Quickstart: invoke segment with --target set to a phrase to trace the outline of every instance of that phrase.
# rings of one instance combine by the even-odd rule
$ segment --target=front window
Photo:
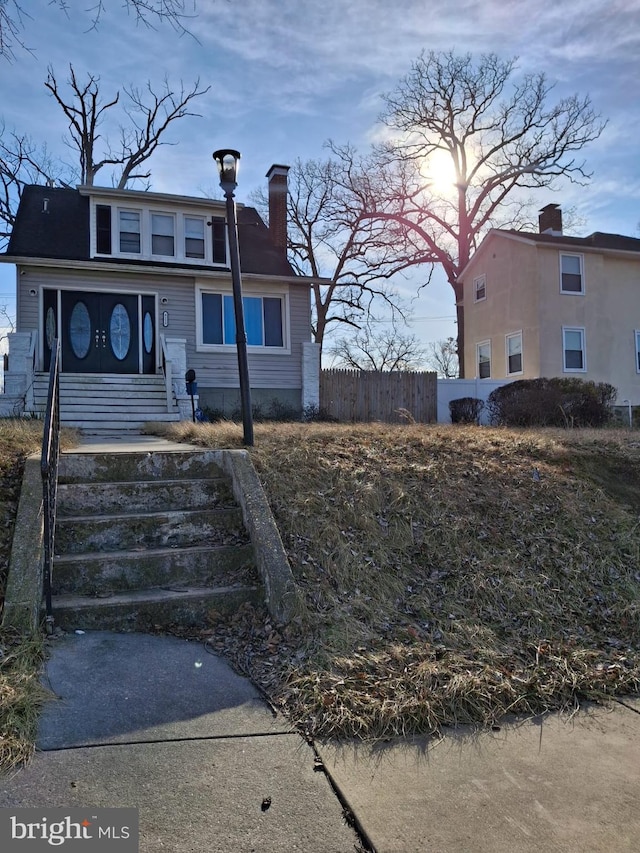
[[[489,340],[481,343],[477,344],[476,348],[477,352],[477,376],[482,379],[491,377],[491,344]]]
[[[511,375],[523,372],[522,343],[522,333],[520,332],[506,336],[507,375]]]
[[[267,297],[243,296],[243,305],[247,346],[284,348],[283,304],[283,297]],[[236,329],[233,296],[229,294],[211,293],[203,292],[201,296],[202,324],[202,344],[207,345],[236,345]]]
[[[120,252],[131,254],[140,254],[141,246],[140,211],[119,210],[119,232]]]
[[[583,255],[570,254],[560,254],[561,276],[561,292],[571,294],[584,294]]]
[[[175,252],[174,243],[174,228],[175,224],[173,215],[167,214],[161,214],[151,213],[151,226],[152,254],[163,256],[174,256]]]
[[[563,368],[565,372],[586,371],[586,361],[585,332],[583,328],[563,328]]]
[[[486,299],[486,278],[483,274],[483,276],[478,277],[473,280],[474,296],[474,300],[477,302]]]

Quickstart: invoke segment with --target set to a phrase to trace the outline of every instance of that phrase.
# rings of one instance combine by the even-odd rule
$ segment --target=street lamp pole
[[[214,152],[213,157],[218,167],[221,187],[225,195],[233,295],[236,330],[236,342],[238,362],[244,441],[245,446],[254,446],[254,441],[251,399],[248,367],[247,344],[244,317],[237,229],[237,223],[234,192],[237,186],[237,173],[240,154],[237,150],[222,149]]]

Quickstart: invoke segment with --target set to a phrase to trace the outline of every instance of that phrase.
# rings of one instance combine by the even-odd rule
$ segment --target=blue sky
[[[14,63],[0,62],[0,113],[7,126],[46,142],[52,154],[71,159],[64,142],[65,119],[42,84],[50,63],[60,81],[71,61],[79,74],[89,71],[100,76],[105,94],[131,83],[144,86],[148,78],[159,88],[165,75],[188,86],[197,78],[212,90],[197,103],[201,117],[177,121],[169,138],[177,144],[160,148],[151,161],[153,190],[197,195],[218,190],[211,152],[220,147],[235,147],[243,153],[237,199],[248,202],[251,191],[262,185],[269,165],[326,156],[324,141],[349,142],[364,150],[377,133],[382,93],[391,90],[422,49],[497,52],[502,58],[518,57],[521,72],[545,72],[556,84],[556,95],[588,94],[609,124],[600,138],[584,152],[594,176],[588,188],[567,184],[554,194],[543,191],[535,201],[575,206],[585,223],[579,234],[600,230],[637,236],[640,217],[640,0],[395,0],[200,0],[190,27],[197,39],[178,35],[168,26],[146,29],[123,10],[121,0],[105,0],[106,11],[98,29],[93,31],[85,0],[68,0],[69,16],[40,0],[24,0],[22,7],[34,17],[27,21],[23,39],[33,53],[17,52]],[[439,274],[412,307],[412,329],[425,343],[455,334],[453,293]],[[0,264],[0,305],[14,295],[14,269]],[[396,284],[408,298],[428,274],[426,270]]]

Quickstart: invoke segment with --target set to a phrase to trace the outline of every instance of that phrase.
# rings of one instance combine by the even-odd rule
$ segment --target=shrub
[[[596,383],[573,377],[555,377],[517,381],[495,389],[489,396],[487,404],[492,424],[515,426],[533,426],[598,427],[608,423],[612,416],[612,407],[618,391],[609,383]]]
[[[449,408],[452,423],[461,423],[468,424],[473,423],[478,424],[481,412],[484,406],[484,402],[480,399],[472,397],[464,397],[449,401]]]

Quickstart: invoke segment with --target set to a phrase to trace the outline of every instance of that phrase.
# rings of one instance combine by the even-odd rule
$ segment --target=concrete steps
[[[56,624],[65,629],[149,630],[160,627],[206,627],[213,612],[232,613],[242,602],[264,600],[255,564],[255,555],[243,524],[240,510],[235,504],[228,479],[206,451],[164,452],[84,453],[62,453],[60,464],[53,581],[53,611]]]
[[[75,374],[61,373],[60,378],[61,425],[77,428],[88,434],[105,435],[116,433],[139,432],[144,423],[153,421],[168,422],[179,420],[178,410],[174,400],[169,411],[164,377],[155,375]],[[40,373],[34,377],[34,407],[36,412],[45,411],[48,386],[48,374]]]

